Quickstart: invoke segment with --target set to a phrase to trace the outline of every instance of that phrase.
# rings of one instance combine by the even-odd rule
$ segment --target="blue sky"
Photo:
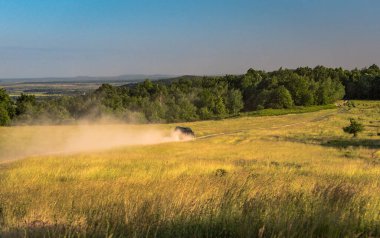
[[[32,0],[0,0],[0,78],[92,75],[149,74],[232,74],[243,73],[250,67],[267,70],[283,67],[313,66],[320,65],[359,68],[375,63],[380,65],[380,1],[376,0],[162,0]]]

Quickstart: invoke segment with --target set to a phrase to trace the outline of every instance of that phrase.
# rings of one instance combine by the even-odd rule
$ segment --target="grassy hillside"
[[[78,236],[125,237],[331,237],[380,236],[380,103],[360,101],[353,109],[341,108],[301,114],[261,117],[245,117],[225,120],[184,123],[196,132],[198,139],[186,142],[174,142],[151,145],[121,146],[108,150],[59,155],[36,156],[0,165],[0,227],[3,236],[74,237]],[[39,148],[39,153],[52,148],[61,148],[63,141],[79,131],[75,126],[56,126],[52,127],[16,127],[0,129],[0,149],[10,155],[30,146]],[[145,131],[160,130],[166,132],[175,125],[136,126],[115,125],[91,127],[93,131]],[[341,130],[352,116],[365,124],[365,130],[355,140]]]

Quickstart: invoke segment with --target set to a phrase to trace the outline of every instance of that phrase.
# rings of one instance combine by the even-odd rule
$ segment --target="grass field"
[[[18,127],[0,128],[0,156],[3,160],[37,154],[24,159],[0,164],[0,224],[2,237],[24,236],[41,237],[257,237],[380,237],[380,102],[358,101],[355,108],[339,108],[301,114],[259,117],[245,117],[215,121],[206,121],[182,124],[192,128],[199,139],[185,142],[174,142],[146,145],[125,145],[116,142],[117,148],[95,151],[78,152],[65,154],[38,155],[45,151],[52,153],[63,148],[67,138],[74,138],[79,128],[74,126]],[[176,125],[131,125],[88,126],[88,131],[126,131],[162,131],[166,133]],[[365,125],[365,131],[355,138],[343,133],[342,128],[352,116]]]

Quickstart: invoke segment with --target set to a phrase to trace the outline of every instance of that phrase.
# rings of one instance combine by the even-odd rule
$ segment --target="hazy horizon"
[[[0,76],[0,81],[2,80],[23,79],[72,79],[79,78],[77,79],[84,78],[90,78],[88,79],[97,78],[106,78],[115,79],[119,78],[121,79],[124,77],[128,77],[128,79],[139,79],[145,77],[161,78],[182,76],[184,75],[179,75],[159,74],[135,74],[130,74],[110,75],[86,75],[66,76],[59,76],[52,75],[54,76],[32,77],[11,77],[1,78]]]
[[[134,1],[78,0],[54,1],[42,0],[30,1],[24,0],[10,1],[0,0],[0,78],[44,78],[57,77],[61,78],[82,76],[107,77],[136,74],[151,75],[210,75],[241,74],[252,68],[269,71],[282,67],[291,68],[322,65],[328,67],[361,68],[380,63],[380,17],[378,13],[380,2],[373,0],[337,0],[332,2],[327,0],[255,1],[242,0],[230,1],[197,0],[191,1],[160,1],[146,0]]]
[[[0,78],[0,80],[26,79],[30,80],[35,79],[64,79],[87,78],[95,78],[93,79],[100,78],[114,78],[116,79],[120,77],[120,81],[122,77],[129,77],[130,80],[137,79],[141,79],[142,77],[146,77],[146,79],[151,79],[147,77],[151,77],[154,76],[154,79],[159,79],[172,78],[186,76],[214,76],[237,75],[243,75],[251,68],[255,70],[262,70],[268,72],[279,70],[280,68],[287,69],[295,70],[296,68],[303,67],[308,67],[313,68],[321,66],[332,68],[342,68],[346,70],[352,70],[356,68],[360,70],[360,69],[367,68],[375,64],[380,67],[380,65],[373,63],[371,64],[365,65],[361,67],[357,67],[347,68],[340,66],[332,66],[322,65],[308,66],[310,65],[303,66],[291,67],[293,68],[280,66],[279,68],[267,70],[260,68],[248,67],[244,72],[231,74],[232,73],[220,74],[163,74],[165,73],[159,74],[153,74],[133,73],[129,73],[113,75],[84,75],[62,76],[57,75],[49,76],[44,76],[38,77],[40,76],[30,77],[8,77]],[[136,76],[136,78],[132,77]]]

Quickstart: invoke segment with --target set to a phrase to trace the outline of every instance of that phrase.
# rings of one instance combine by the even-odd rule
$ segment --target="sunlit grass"
[[[0,224],[4,236],[57,236],[200,237],[329,237],[380,236],[380,137],[376,133],[380,126],[380,102],[356,102],[357,107],[349,110],[333,109],[310,113],[272,117],[247,117],[225,120],[184,123],[193,129],[198,137],[215,135],[191,141],[178,143],[174,142],[155,145],[119,147],[111,150],[61,155],[36,156],[2,165],[0,172]],[[10,145],[2,139],[2,148],[22,149],[22,141],[27,139],[29,134],[38,134],[42,137],[43,133],[53,129],[63,131],[62,135],[74,133],[75,126],[58,127],[28,127],[0,128],[2,135],[13,135],[20,145]],[[354,140],[340,129],[347,124],[350,117],[359,118],[367,129]],[[137,126],[140,129],[156,128],[169,129],[176,125]]]

